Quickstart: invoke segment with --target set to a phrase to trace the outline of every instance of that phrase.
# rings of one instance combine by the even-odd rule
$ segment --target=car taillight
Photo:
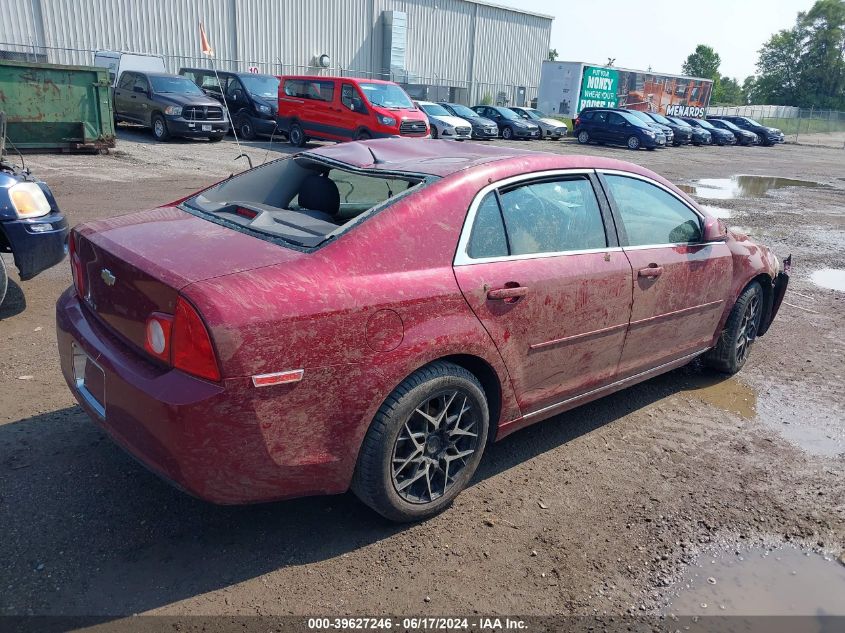
[[[86,281],[84,274],[84,268],[78,250],[77,235],[76,231],[71,231],[68,243],[70,260],[73,282],[76,291],[80,298],[84,298]]]
[[[220,381],[220,374],[213,346],[207,329],[196,309],[187,301],[180,296],[177,300],[171,338],[171,359],[173,367],[202,378],[216,381]]]
[[[146,323],[144,348],[152,356],[177,369],[201,378],[217,381],[221,379],[216,357],[209,333],[196,309],[185,299],[178,296],[174,315],[155,312],[149,316]]]

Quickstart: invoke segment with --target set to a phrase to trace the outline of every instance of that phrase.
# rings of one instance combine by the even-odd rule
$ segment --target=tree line
[[[818,0],[809,11],[798,13],[795,25],[772,35],[759,51],[756,75],[747,77],[741,84],[736,79],[721,75],[719,71],[721,57],[710,47],[700,43],[681,66],[684,74],[710,79],[714,81],[711,104],[738,105],[752,103],[845,110],[845,0]]]

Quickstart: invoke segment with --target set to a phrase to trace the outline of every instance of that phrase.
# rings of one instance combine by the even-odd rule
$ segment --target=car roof
[[[344,76],[312,75],[281,75],[280,78],[284,80],[294,79],[295,80],[322,81],[330,80],[335,81],[342,81],[353,84],[362,83],[369,83],[393,85],[398,85],[391,81],[372,78],[360,78]]]
[[[173,73],[152,72],[137,70],[129,70],[125,72],[130,72],[144,75],[148,77],[157,77],[176,78],[180,78],[185,79],[185,77],[179,74]]]
[[[323,146],[303,152],[302,156],[319,157],[342,163],[354,168],[378,170],[445,177],[458,172],[495,162],[512,163],[524,172],[552,169],[584,168],[589,169],[617,169],[652,176],[651,172],[631,163],[608,158],[584,155],[569,155],[482,144],[458,143],[451,141],[404,138],[390,138]],[[378,162],[374,163],[373,153]]]

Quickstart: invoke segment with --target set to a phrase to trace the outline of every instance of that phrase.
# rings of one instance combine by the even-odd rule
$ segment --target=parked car
[[[161,73],[166,73],[164,57],[157,55],[130,52],[103,50],[97,50],[94,55],[93,66],[102,67],[108,69],[110,86],[114,87],[124,71],[135,71]]]
[[[4,159],[2,151],[4,137],[0,137],[0,253],[12,253],[21,280],[26,281],[63,260],[66,253],[66,241],[68,233],[68,224],[47,184],[33,177],[28,170],[16,167]],[[4,302],[8,287],[8,272],[2,257],[0,257],[0,304]],[[0,112],[0,134],[5,134],[3,116]]]
[[[279,88],[279,110],[277,121],[280,130],[286,133],[292,146],[302,147],[311,139],[343,141],[396,136],[429,137],[430,131],[426,115],[416,107],[402,88],[393,82],[378,80],[322,76],[283,76]]]
[[[760,142],[757,134],[740,128],[731,122],[729,121],[716,118],[711,118],[707,117],[706,122],[717,128],[731,132],[735,135],[738,144],[746,146],[757,144]]]
[[[501,106],[478,105],[471,108],[479,115],[495,122],[502,138],[506,140],[515,139],[538,139],[541,135],[540,127],[535,123],[524,120],[512,110]]]
[[[114,92],[114,108],[115,120],[140,124],[151,128],[154,138],[159,141],[167,141],[171,136],[190,137],[204,137],[214,142],[222,140],[229,128],[229,122],[221,103],[205,95],[195,83],[180,75],[174,74],[128,71],[121,74]]]
[[[678,146],[692,143],[694,134],[692,126],[685,122],[673,117],[667,117],[655,112],[644,112],[648,117],[654,121],[670,128],[673,133],[673,145]]]
[[[728,130],[716,127],[706,120],[693,118],[687,118],[685,117],[681,119],[690,125],[695,128],[699,128],[710,133],[712,137],[712,142],[720,146],[736,144],[737,140],[736,135],[732,132]]]
[[[559,140],[567,135],[568,131],[568,127],[563,121],[551,117],[534,108],[520,107],[510,108],[524,119],[528,120],[536,124],[540,127],[543,137],[555,140]]]
[[[215,503],[244,503],[351,490],[380,514],[397,521],[425,519],[444,509],[470,481],[488,443],[538,421],[685,364],[697,356],[726,374],[740,371],[755,340],[766,332],[786,291],[789,264],[744,235],[735,234],[665,179],[642,167],[617,160],[530,152],[497,146],[391,139],[326,146],[267,163],[165,207],[76,226],[70,234],[74,283],[57,301],[57,334],[61,371],[83,409],[137,460],[184,490]]]
[[[453,115],[441,105],[427,101],[419,101],[414,103],[425,113],[428,118],[432,138],[439,138],[457,140],[463,140],[470,139],[472,135],[472,125],[467,121],[459,117]]]
[[[592,142],[617,144],[626,145],[629,149],[636,150],[644,147],[651,150],[657,147],[665,147],[667,141],[664,133],[629,112],[613,109],[587,108],[581,112],[575,121],[574,133],[579,143],[584,144]]]
[[[498,137],[499,133],[498,125],[492,120],[481,116],[469,107],[459,104],[447,102],[440,102],[439,105],[443,106],[449,113],[465,120],[471,124],[472,128],[472,138],[477,139],[483,139],[487,140]]]
[[[272,136],[276,131],[276,117],[278,110],[279,77],[265,74],[241,73],[194,68],[181,68],[178,73],[196,83],[206,95],[227,106],[232,119],[232,126],[240,137],[246,140],[254,140],[257,135]]]
[[[653,130],[661,132],[665,136],[666,144],[667,146],[674,143],[674,133],[671,127],[657,122],[651,118],[643,111],[625,108],[610,108],[614,110],[627,113],[637,118],[644,124]],[[586,108],[581,112],[593,109],[602,110],[605,108]]]
[[[779,129],[764,125],[749,117],[724,115],[717,118],[730,122],[742,129],[755,134],[758,138],[760,145],[769,146],[779,143],[785,143],[785,138],[783,132]]]

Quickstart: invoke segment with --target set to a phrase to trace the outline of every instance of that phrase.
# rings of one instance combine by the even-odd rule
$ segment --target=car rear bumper
[[[217,504],[243,504],[317,494],[341,493],[348,488],[349,467],[309,444],[311,437],[285,435],[297,426],[288,418],[271,430],[258,413],[264,392],[258,395],[249,378],[231,378],[215,384],[153,363],[106,329],[80,300],[72,287],[58,299],[56,310],[57,334],[61,370],[70,390],[88,415],[121,447],[152,472],[194,496]],[[88,358],[102,373],[92,397],[74,364],[74,354]],[[306,416],[313,425],[314,416]],[[298,417],[298,411],[287,417]]]
[[[38,218],[0,222],[0,228],[5,234],[13,255],[21,279],[27,281],[47,269],[61,262],[67,253],[68,224],[62,213],[51,213]]]

